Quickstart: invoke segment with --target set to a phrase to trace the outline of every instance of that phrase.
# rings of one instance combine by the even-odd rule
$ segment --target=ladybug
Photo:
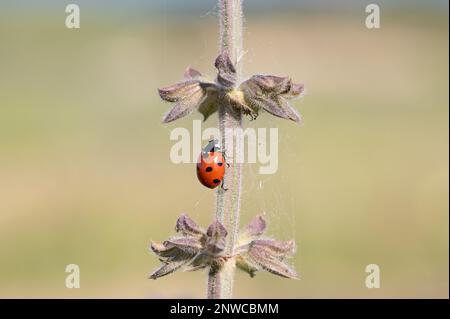
[[[196,166],[197,176],[200,183],[209,188],[213,189],[222,184],[223,189],[223,179],[225,171],[225,158],[223,153],[221,150],[218,140],[214,139],[215,140],[210,140],[208,144],[204,147],[200,155]]]

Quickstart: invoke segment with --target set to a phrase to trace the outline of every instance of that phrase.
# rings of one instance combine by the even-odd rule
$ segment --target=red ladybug
[[[210,141],[203,149],[199,157],[196,167],[197,172],[197,176],[200,182],[205,186],[212,189],[220,185],[223,181],[225,170],[225,159],[220,147],[218,140],[215,139]]]

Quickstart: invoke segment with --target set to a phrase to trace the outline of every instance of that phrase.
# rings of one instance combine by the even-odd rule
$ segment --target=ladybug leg
[[[224,185],[224,180],[222,180],[221,187],[221,189],[224,189],[222,190],[227,191],[228,189],[229,188],[225,188]]]
[[[228,169],[230,166],[230,165],[227,160],[225,150],[222,154],[225,161],[225,163]]]

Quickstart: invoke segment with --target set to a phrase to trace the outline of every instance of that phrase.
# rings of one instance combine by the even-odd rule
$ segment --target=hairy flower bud
[[[291,266],[285,262],[285,259],[291,256],[295,250],[295,245],[293,241],[288,241],[284,242],[262,236],[266,228],[266,223],[262,216],[256,216],[250,223],[242,234],[239,241],[239,245],[236,249],[236,266],[253,277],[258,270],[264,270],[282,277],[289,278],[297,278],[297,274]]]

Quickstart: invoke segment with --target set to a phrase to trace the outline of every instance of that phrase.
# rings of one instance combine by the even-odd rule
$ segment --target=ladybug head
[[[212,152],[216,152],[221,150],[220,146],[219,141],[218,139],[212,139],[214,140],[210,140],[208,144],[204,147],[203,152],[206,153]]]

